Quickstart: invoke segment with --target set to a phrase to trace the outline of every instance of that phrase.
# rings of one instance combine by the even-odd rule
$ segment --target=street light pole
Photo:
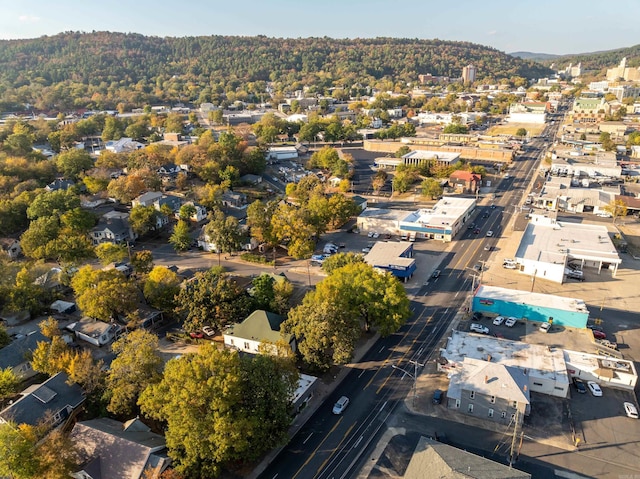
[[[415,402],[417,395],[417,370],[418,366],[420,367],[424,367],[424,364],[419,363],[414,360],[410,360],[409,363],[414,365],[414,372],[413,374],[402,368],[393,364],[392,367],[393,369],[397,369],[403,372],[413,379],[413,404],[415,407]]]

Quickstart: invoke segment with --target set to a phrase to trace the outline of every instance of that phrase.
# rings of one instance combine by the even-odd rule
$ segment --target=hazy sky
[[[292,38],[318,36],[345,38],[384,36],[469,41],[493,47],[505,52],[526,51],[557,54],[590,52],[630,46],[640,43],[640,31],[637,27],[640,10],[640,0],[621,0],[611,3],[600,0],[468,0],[407,2],[383,0],[247,0],[236,2],[225,0],[153,1],[141,0],[0,0],[0,39],[32,38],[68,31],[105,31],[130,32],[159,36],[238,35],[245,36],[261,35]]]

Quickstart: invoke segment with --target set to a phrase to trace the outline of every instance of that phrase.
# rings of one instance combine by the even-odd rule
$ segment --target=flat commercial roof
[[[527,370],[531,378],[538,378],[554,379],[560,382],[569,382],[563,350],[546,346],[490,337],[476,334],[453,330],[445,348],[441,349],[441,355],[451,362],[462,364],[465,357],[494,362],[502,365],[516,367]]]
[[[483,298],[505,301],[515,303],[524,303],[534,306],[538,306],[573,312],[588,313],[586,305],[583,300],[539,293],[503,288],[494,286],[480,285],[476,291],[475,296]]]
[[[477,202],[472,198],[463,198],[445,197],[440,200],[430,209],[421,209],[409,213],[402,221],[404,223],[418,223],[427,226],[451,226],[471,207]]]
[[[622,262],[609,236],[606,226],[554,221],[555,220],[537,215],[533,215],[532,219],[526,228],[516,254],[516,258],[534,261],[555,262],[564,263],[563,258],[567,255],[573,258],[616,264],[620,264]]]
[[[460,153],[450,152],[437,151],[423,150],[414,150],[402,156],[403,159],[431,160],[433,160],[440,162],[454,163],[458,161],[460,157]]]
[[[401,210],[378,208],[373,208],[368,206],[365,210],[360,213],[359,217],[364,218],[372,218],[382,220],[399,222],[408,215],[413,212],[406,210]]]
[[[415,258],[405,257],[401,257],[407,250],[411,248],[413,243],[405,241],[399,242],[376,242],[364,259],[367,264],[376,267],[386,267],[401,266],[407,268],[411,266],[415,262]]]

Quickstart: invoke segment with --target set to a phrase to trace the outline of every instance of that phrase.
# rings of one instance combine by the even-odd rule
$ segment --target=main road
[[[351,477],[355,474],[358,461],[368,445],[377,439],[387,419],[407,396],[415,393],[414,380],[426,362],[435,360],[441,339],[451,326],[461,309],[467,307],[470,294],[490,253],[485,250],[485,246],[492,246],[522,202],[522,197],[533,175],[544,146],[542,138],[531,142],[532,150],[517,160],[509,171],[509,178],[504,178],[497,187],[495,200],[477,208],[476,228],[464,230],[438,268],[443,272],[438,279],[427,279],[411,298],[412,317],[396,334],[379,339],[352,369],[343,382],[297,433],[261,475],[261,479],[292,478],[337,479]],[[343,395],[350,398],[350,405],[341,416],[332,414],[333,404]],[[482,265],[479,271],[472,269],[478,262]],[[487,236],[488,231],[494,232],[492,237]]]

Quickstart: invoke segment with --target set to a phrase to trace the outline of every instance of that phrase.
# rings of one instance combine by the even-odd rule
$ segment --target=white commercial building
[[[564,350],[564,355],[568,373],[572,377],[576,377],[586,381],[595,381],[599,384],[633,391],[637,382],[637,373],[633,362],[631,361],[581,352]]]
[[[515,256],[522,273],[560,283],[564,281],[565,269],[569,261],[582,267],[597,268],[598,275],[603,268],[610,269],[615,277],[618,267],[622,262],[609,236],[606,226],[556,221],[554,213],[548,216],[534,214],[524,233]]]
[[[530,391],[563,398],[567,397],[569,389],[569,378],[563,350],[546,346],[484,336],[476,334],[453,330],[448,338],[446,346],[440,350],[440,357],[437,361],[438,370],[450,376],[458,373],[463,366],[464,358],[472,358],[523,370],[528,374]]]

